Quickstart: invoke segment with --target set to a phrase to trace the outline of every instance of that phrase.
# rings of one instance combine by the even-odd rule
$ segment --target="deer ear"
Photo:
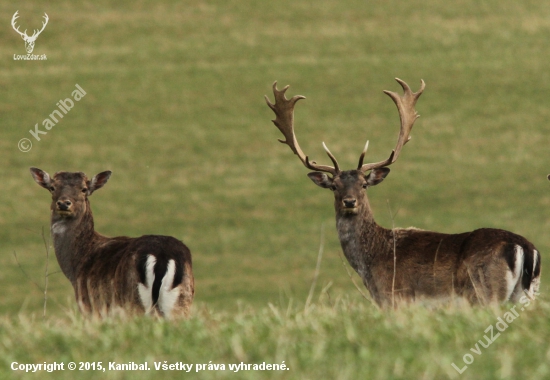
[[[40,169],[31,166],[30,171],[32,176],[36,183],[45,188],[49,190],[50,190],[51,184],[51,180],[50,175],[46,172]]]
[[[390,170],[390,169],[386,167],[381,167],[383,168],[374,169],[367,175],[365,177],[368,186],[374,186],[382,182],[387,175],[389,174]]]
[[[320,172],[310,172],[309,174],[308,172],[308,177],[317,185],[323,188],[328,188],[332,187],[333,179],[329,177],[326,173]]]
[[[106,184],[112,173],[111,171],[105,171],[100,173],[93,177],[91,181],[88,181],[88,195],[90,195],[96,190],[102,187]]]

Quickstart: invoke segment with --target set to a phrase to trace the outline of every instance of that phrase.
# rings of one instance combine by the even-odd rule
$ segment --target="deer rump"
[[[97,250],[82,259],[81,264],[77,267],[75,292],[79,306],[84,314],[100,315],[109,314],[139,314],[144,313],[167,317],[178,309],[186,307],[183,295],[194,294],[194,283],[191,271],[191,253],[187,246],[177,239],[169,236],[145,235],[138,238],[120,237],[111,238],[98,244]]]
[[[333,192],[336,217],[336,225],[343,252],[350,264],[362,279],[364,284],[379,306],[396,306],[395,301],[411,302],[423,297],[435,299],[448,298],[454,294],[459,295],[473,303],[483,304],[510,301],[518,302],[523,291],[532,298],[537,294],[540,282],[540,255],[531,243],[521,236],[502,230],[486,228],[459,234],[447,234],[415,229],[386,229],[376,223],[367,196],[368,189],[381,183],[390,172],[389,166],[396,162],[404,146],[410,139],[410,134],[418,115],[415,106],[426,86],[423,80],[418,92],[413,92],[405,82],[396,78],[403,90],[403,95],[388,91],[384,91],[397,106],[400,120],[400,128],[396,145],[386,160],[364,164],[368,140],[359,158],[357,169],[341,170],[335,157],[323,143],[324,149],[334,166],[321,165],[311,160],[300,148],[294,130],[294,108],[296,103],[305,97],[298,95],[288,100],[285,95],[288,85],[279,91],[275,82],[272,86],[275,104],[265,97],[267,105],[272,109],[276,117],[273,122],[286,139],[279,141],[289,146],[305,167],[314,170],[307,175],[316,185]]]
[[[372,274],[370,279],[371,294],[380,305],[393,295],[399,300],[413,301],[424,298],[447,298],[455,296],[463,297],[471,303],[488,304],[492,302],[507,301],[517,302],[525,290],[533,297],[538,291],[538,281],[540,274],[540,256],[534,245],[521,236],[501,229],[482,228],[469,232],[457,234],[446,234],[415,229],[404,229],[388,230],[390,243],[395,232],[395,251],[391,249],[384,255],[377,255],[371,264]]]

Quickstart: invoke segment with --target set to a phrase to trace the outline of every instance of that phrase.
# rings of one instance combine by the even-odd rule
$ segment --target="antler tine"
[[[367,141],[360,157],[357,170],[361,170],[361,169],[363,165],[363,161],[365,156],[368,149],[369,144],[369,140],[367,140]]]
[[[49,19],[48,15],[45,13],[46,14],[42,17],[46,20],[42,22],[44,23],[43,24],[41,30],[37,31],[39,30],[35,29],[32,36],[30,37],[34,37],[40,35],[45,28],[48,23]]]
[[[327,149],[327,153],[335,165],[335,167],[321,165],[317,165],[314,161],[309,161],[309,157],[304,154],[299,145],[295,136],[293,123],[294,121],[294,107],[297,101],[306,97],[297,95],[288,100],[284,95],[290,85],[285,86],[281,91],[277,89],[277,82],[275,81],[272,86],[275,99],[275,103],[271,103],[267,95],[265,98],[267,105],[272,109],[277,117],[272,121],[283,134],[286,140],[278,139],[281,143],[287,144],[291,149],[299,158],[306,167],[312,170],[322,171],[330,173],[334,175],[339,172],[338,166],[334,157]]]
[[[39,31],[39,35],[42,32],[48,23],[49,19],[48,15],[45,13],[46,14],[42,17],[45,19],[43,23],[42,29]]]
[[[324,149],[331,160],[334,166],[334,170],[337,172],[340,172],[338,164],[336,159],[332,153],[330,151],[324,142],[322,144]]]
[[[16,20],[19,18],[18,11],[16,11],[13,16],[11,22],[11,24],[14,30],[22,36],[26,36],[26,29],[25,32],[21,32],[19,31],[19,27],[16,27]]]
[[[421,79],[421,88],[414,94],[407,83],[397,77],[396,80],[402,87],[404,92],[402,96],[394,92],[388,91],[384,91],[394,102],[398,108],[401,124],[400,131],[396,147],[395,147],[387,160],[376,163],[371,163],[360,166],[359,170],[364,172],[373,169],[388,166],[394,163],[397,159],[404,145],[412,138],[409,136],[415,121],[419,116],[415,109],[415,105],[418,99],[425,89],[425,82]],[[360,159],[360,160],[361,165],[364,153]]]

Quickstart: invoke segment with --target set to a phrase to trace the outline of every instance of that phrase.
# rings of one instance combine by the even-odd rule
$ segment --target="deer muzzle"
[[[64,199],[62,200],[58,200],[56,203],[56,212],[60,215],[67,216],[71,214],[72,214],[72,207],[73,203],[69,200],[68,199]]]
[[[342,208],[344,212],[345,213],[357,214],[357,202],[355,198],[347,197],[342,200]]]

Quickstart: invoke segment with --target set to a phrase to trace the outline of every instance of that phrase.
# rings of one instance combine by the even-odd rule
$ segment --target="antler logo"
[[[18,15],[18,11],[16,11],[11,20],[11,24],[13,28],[22,38],[25,42],[25,47],[28,54],[32,53],[34,48],[35,42],[37,38],[45,28],[48,22],[49,18],[46,12],[44,16],[45,21],[43,22],[42,29],[38,30],[35,29],[32,36],[28,36],[26,33],[27,29],[25,32],[20,32],[18,27],[16,27],[16,20],[19,16]]]

